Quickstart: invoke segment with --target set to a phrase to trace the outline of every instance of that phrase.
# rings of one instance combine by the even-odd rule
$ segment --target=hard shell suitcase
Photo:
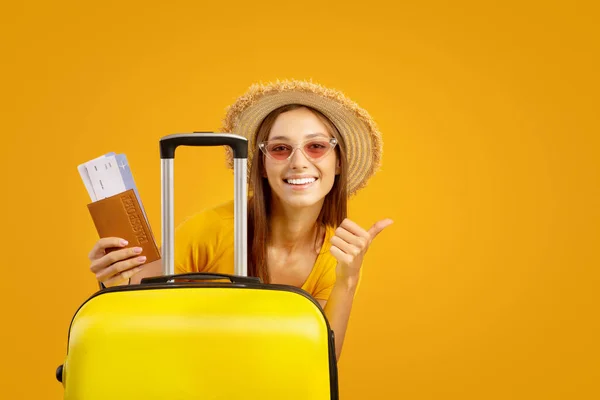
[[[263,284],[258,278],[247,277],[246,267],[246,194],[247,140],[234,134],[195,133],[167,135],[160,142],[162,169],[162,227],[164,276],[144,279],[141,284],[101,289],[82,304],[75,314],[70,325],[66,358],[55,374],[63,384],[65,399],[328,399],[338,399],[337,368],[333,333],[320,306],[309,294],[298,288],[284,285]],[[230,146],[234,152],[235,210],[235,275],[203,274],[173,274],[174,257],[173,202],[173,168],[175,149],[179,146]]]

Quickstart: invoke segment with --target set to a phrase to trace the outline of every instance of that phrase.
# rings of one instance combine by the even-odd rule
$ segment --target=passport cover
[[[100,237],[118,237],[127,240],[129,243],[127,247],[133,247],[138,246],[142,248],[142,255],[147,256],[146,263],[160,259],[160,254],[151,231],[136,195],[132,188],[123,192],[91,203],[87,205],[90,214],[92,218],[97,231]],[[107,253],[119,249],[119,247],[106,249]]]

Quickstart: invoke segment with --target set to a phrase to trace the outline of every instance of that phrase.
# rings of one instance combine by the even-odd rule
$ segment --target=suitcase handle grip
[[[166,283],[172,280],[177,279],[206,280],[229,279],[231,283],[239,283],[260,284],[261,282],[260,278],[256,277],[252,277],[240,276],[216,273],[186,273],[182,274],[178,274],[144,278],[141,280],[141,284],[150,283]]]
[[[247,139],[239,135],[224,133],[202,132],[195,132],[187,134],[174,134],[166,136],[160,139],[160,151],[161,159],[174,159],[175,155],[175,151],[178,146],[229,146],[233,151],[233,158],[247,159],[248,151]]]
[[[56,378],[59,382],[63,383],[63,378],[64,364],[60,364],[56,371]]]

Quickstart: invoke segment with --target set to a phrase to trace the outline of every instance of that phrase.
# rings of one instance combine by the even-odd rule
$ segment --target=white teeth
[[[315,181],[317,179],[313,178],[304,178],[300,179],[287,179],[286,182],[292,184],[297,185],[301,185],[311,183]]]

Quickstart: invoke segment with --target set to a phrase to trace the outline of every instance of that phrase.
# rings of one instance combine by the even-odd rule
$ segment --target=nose
[[[308,168],[309,162],[309,161],[301,150],[300,148],[296,148],[292,155],[290,159],[290,168],[295,169],[304,169]]]

